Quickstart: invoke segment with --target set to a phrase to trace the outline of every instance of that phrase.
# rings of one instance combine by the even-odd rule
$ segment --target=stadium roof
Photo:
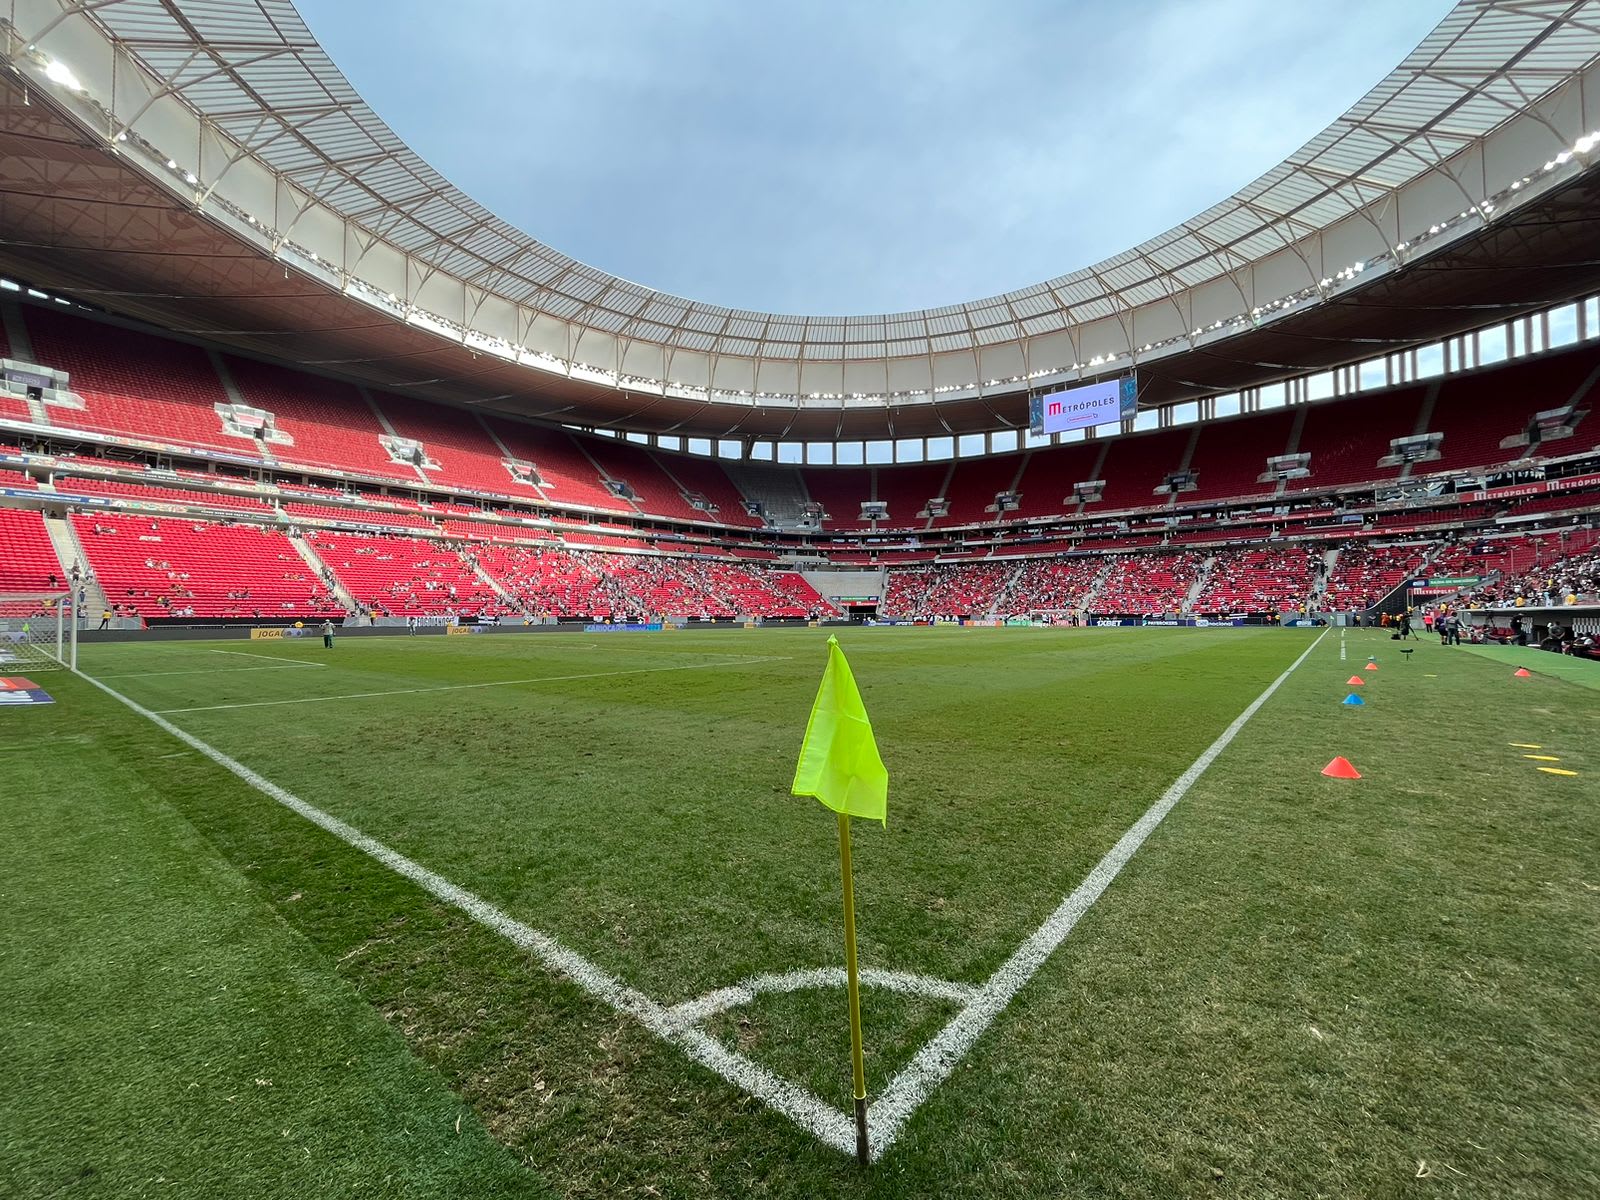
[[[1592,222],[1576,235],[1570,225],[1600,127],[1600,0],[1464,0],[1389,76],[1301,150],[1236,194],[1162,235],[1096,264],[1004,295],[910,313],[806,317],[728,309],[654,291],[574,261],[494,216],[422,162],[358,96],[286,0],[13,0],[3,50],[17,80],[48,99],[78,137],[170,195],[196,226],[180,283],[150,245],[143,288],[127,263],[103,276],[82,257],[89,206],[115,199],[34,194],[26,216],[38,221],[38,199],[78,205],[77,230],[63,208],[36,237],[12,237],[0,256],[32,279],[103,298],[106,306],[445,399],[600,425],[757,435],[877,436],[1023,424],[1027,389],[1136,368],[1143,403],[1159,403],[1371,355],[1374,334],[1400,345],[1470,326],[1429,298],[1403,318],[1413,266],[1449,262],[1575,266],[1593,259]],[[273,266],[316,284],[324,301],[248,321],[240,241]],[[1518,305],[1578,295],[1580,284],[1542,270],[1542,284],[1503,292]],[[34,125],[29,155],[45,154],[26,94],[7,103],[6,134]],[[1387,297],[1364,318],[1389,325],[1355,335],[1351,302],[1380,292]],[[213,255],[216,278],[204,280],[193,259]],[[380,322],[407,326],[406,351]]]

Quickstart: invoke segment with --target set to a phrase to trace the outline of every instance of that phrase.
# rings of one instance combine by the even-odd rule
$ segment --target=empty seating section
[[[43,516],[39,512],[0,508],[0,592],[34,592],[54,590],[60,587],[65,573],[47,532]]]
[[[268,451],[281,462],[330,467],[346,472],[414,481],[415,472],[391,459],[378,440],[385,431],[360,392],[352,385],[252,360],[227,357],[224,364],[246,404],[273,413],[275,427],[293,439],[293,445],[268,444]]]
[[[33,421],[33,415],[28,404],[25,400],[7,395],[0,395],[0,419],[9,419],[27,422]],[[10,349],[4,325],[0,323],[0,357],[10,357]]]
[[[1101,451],[1107,443],[1096,441],[1076,443],[1035,451],[1029,456],[1019,485],[1022,505],[1018,515],[1023,517],[1046,516],[1075,512],[1078,503],[1070,498],[1076,484],[1097,478],[1093,473]]]
[[[461,557],[438,543],[409,536],[368,535],[340,532],[308,531],[303,536],[359,604],[382,615],[405,616],[454,611],[465,616],[506,611],[497,594],[462,561]]]
[[[424,468],[425,475],[431,482],[460,488],[533,499],[540,493],[531,484],[515,480],[505,465],[505,457],[476,414],[433,405],[390,394],[374,394],[375,404],[398,436],[420,442],[429,461],[438,463],[438,469]]]
[[[254,618],[277,620],[344,614],[282,530],[246,524],[228,525],[191,519],[79,513],[71,518],[89,567],[97,576],[110,604],[134,608],[143,617]]]
[[[1313,580],[1313,563],[1321,563],[1320,555],[1299,546],[1265,549],[1238,549],[1218,552],[1211,561],[1203,587],[1190,607],[1197,613],[1282,613],[1296,611],[1308,600]]]
[[[1286,494],[1396,477],[1399,466],[1379,468],[1377,462],[1390,453],[1390,440],[1413,434],[1427,387],[1411,387],[1381,394],[1306,406],[1306,420],[1299,442],[1298,450],[1310,452],[1310,477],[1288,481]]]
[[[1101,500],[1087,507],[1090,512],[1159,506],[1166,502],[1167,496],[1154,494],[1154,490],[1167,475],[1178,470],[1193,430],[1189,426],[1151,434],[1111,439],[1102,474],[1107,484]],[[1189,494],[1180,494],[1179,503],[1183,502]]]
[[[950,511],[948,516],[935,522],[935,526],[980,524],[1001,519],[992,510],[997,492],[1010,491],[1022,465],[1021,455],[1006,455],[958,461],[949,488]]]
[[[658,454],[656,458],[687,492],[701,495],[718,509],[715,514],[696,512],[700,519],[714,521],[723,525],[746,528],[760,528],[763,524],[760,519],[751,516],[743,509],[743,497],[716,461],[683,455]]]
[[[290,518],[302,518],[320,521],[330,521],[361,525],[419,529],[437,531],[438,525],[420,514],[399,513],[367,508],[360,509],[287,501],[282,504],[283,512]]]
[[[1185,601],[1205,559],[1195,551],[1152,555],[1120,555],[1112,560],[1106,580],[1091,607],[1096,613],[1121,614],[1176,613],[1184,610]]]
[[[254,439],[227,435],[213,406],[228,399],[205,351],[189,345],[29,305],[23,310],[37,360],[43,365],[69,372],[69,388],[84,399],[85,409],[50,408],[51,424],[176,445],[216,449],[247,457],[257,456]]]
[[[597,468],[565,431],[540,428],[486,417],[488,424],[517,460],[534,463],[543,481],[543,494],[553,502],[617,511],[632,511],[630,507],[603,486]]]
[[[1267,459],[1285,454],[1296,413],[1288,411],[1278,411],[1249,417],[1232,419],[1203,427],[1189,466],[1197,475],[1198,490],[1180,495],[1179,503],[1269,494],[1276,490],[1276,481],[1258,482],[1258,477],[1264,472]]]
[[[808,468],[801,471],[808,492],[812,500],[822,505],[827,517],[825,529],[844,531],[873,529],[873,523],[860,520],[860,503],[871,499],[871,474],[868,468],[848,467],[844,468]]]
[[[878,499],[887,503],[889,516],[884,529],[922,529],[927,523],[927,519],[917,517],[930,499],[945,497],[942,488],[951,468],[948,463],[910,465],[880,469],[878,476]]]
[[[1321,607],[1338,611],[1367,608],[1379,602],[1402,581],[1408,578],[1420,564],[1427,545],[1399,545],[1383,546],[1356,544],[1341,549],[1323,595]]]
[[[1500,448],[1501,439],[1523,432],[1537,412],[1565,407],[1597,365],[1594,352],[1581,352],[1528,361],[1512,371],[1490,370],[1449,379],[1443,384],[1427,431],[1444,433],[1440,460],[1424,464],[1429,472],[1483,466],[1516,458],[1521,450]],[[1563,443],[1556,441],[1546,453],[1560,454]]]
[[[593,438],[584,440],[584,445],[609,478],[626,483],[636,495],[639,508],[646,512],[683,519],[706,520],[705,514],[689,505],[679,488],[644,448],[629,442],[603,438]],[[614,505],[624,502],[613,500]]]
[[[74,476],[63,477],[58,475],[54,480],[58,492],[107,496],[134,502],[247,511],[263,517],[272,512],[264,499],[208,490],[169,488],[116,480]]]

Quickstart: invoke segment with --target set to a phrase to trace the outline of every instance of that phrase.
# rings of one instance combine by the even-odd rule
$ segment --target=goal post
[[[73,598],[71,592],[40,592],[36,593],[0,593],[0,675],[60,669],[77,669],[77,621],[73,619]]]

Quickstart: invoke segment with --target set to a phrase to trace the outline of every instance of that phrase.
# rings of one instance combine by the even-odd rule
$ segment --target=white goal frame
[[[77,669],[78,625],[78,606],[71,591],[44,591],[40,592],[0,593],[0,606],[26,602],[54,612],[39,616],[0,616],[0,649],[24,644],[20,636],[25,627],[30,635],[26,643],[39,651],[43,658],[24,659],[14,664],[18,670],[37,669]],[[1,669],[13,664],[0,664]]]

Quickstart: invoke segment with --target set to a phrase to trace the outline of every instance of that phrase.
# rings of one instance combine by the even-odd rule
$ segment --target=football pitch
[[[84,645],[79,676],[41,674],[56,704],[0,713],[0,1062],[0,1194],[23,1196],[933,1196],[1446,1195],[1548,1198],[1600,1193],[1600,750],[1600,691],[1432,641],[1405,657],[1379,632],[1260,629],[841,629],[890,777],[888,828],[856,822],[853,850],[874,1164],[854,1164],[836,824],[818,803],[788,794],[828,630],[482,636]],[[1323,778],[1334,755],[1348,757],[1364,779]]]

